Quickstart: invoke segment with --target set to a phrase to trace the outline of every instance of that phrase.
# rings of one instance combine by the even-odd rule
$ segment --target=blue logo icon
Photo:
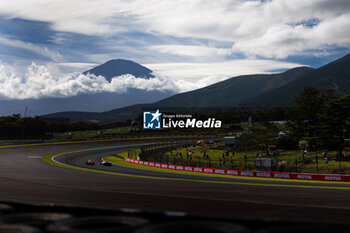
[[[161,127],[161,114],[163,114],[159,112],[159,108],[157,111],[149,112],[143,112],[143,128],[146,129],[160,129]]]

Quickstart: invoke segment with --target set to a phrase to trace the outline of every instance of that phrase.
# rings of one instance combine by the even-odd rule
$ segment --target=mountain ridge
[[[272,88],[277,88],[284,85],[289,82],[314,70],[313,68],[307,67],[297,67],[281,73],[273,74],[259,74],[236,76],[209,86],[192,91],[178,94],[169,97],[163,100],[153,103],[159,106],[178,107],[232,107],[237,106],[242,101],[260,93],[268,90]],[[207,97],[203,98],[203,96],[210,96],[210,98]],[[176,105],[182,102],[181,106]],[[186,102],[186,106],[182,104]],[[246,86],[249,85],[249,90]]]
[[[350,54],[345,56],[316,69],[309,67],[298,67],[276,74],[261,74],[247,75],[235,77],[195,90],[188,92],[177,94],[150,104],[140,104],[98,113],[93,117],[102,124],[136,118],[146,108],[151,109],[182,108],[186,108],[190,111],[200,111],[206,108],[259,108],[288,107],[293,106],[295,98],[304,87],[309,86],[317,86],[323,93],[328,88],[337,87],[336,94],[340,95],[346,93],[350,93]],[[75,112],[73,118],[72,113],[61,114],[63,113],[50,114],[49,117],[53,117],[58,116],[70,118],[74,121],[78,120],[89,120],[89,117],[85,117],[79,116],[79,112]],[[88,116],[85,112],[83,116]]]
[[[295,96],[307,86],[311,86],[319,88],[321,92],[325,93],[328,88],[334,88],[336,92],[335,94],[338,95],[349,93],[350,89],[350,54],[329,63],[313,71],[309,74],[303,77],[298,82],[286,84],[286,85],[277,90],[272,90],[257,96],[241,103],[241,106],[253,107],[255,106],[270,107],[274,107],[270,103],[274,103],[274,105],[278,105],[280,107],[289,107],[293,105]]]

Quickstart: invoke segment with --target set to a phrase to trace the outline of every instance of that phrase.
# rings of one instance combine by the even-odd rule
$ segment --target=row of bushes
[[[81,122],[68,123],[62,122],[49,122],[37,116],[35,117],[29,117],[21,118],[20,114],[15,114],[11,116],[6,116],[0,117],[0,139],[23,139],[30,138],[32,139],[36,138],[40,138],[40,139],[49,137],[49,132],[54,133],[72,131],[99,130],[99,127],[97,124]]]

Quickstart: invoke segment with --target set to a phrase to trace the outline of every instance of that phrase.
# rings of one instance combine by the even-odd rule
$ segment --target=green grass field
[[[162,158],[164,163],[188,165],[191,166],[212,167],[242,170],[256,170],[256,159],[259,152],[255,151],[248,151],[246,152],[240,151],[232,153],[221,149],[210,149],[218,145],[207,145],[203,146],[193,146],[174,150],[170,152],[166,152]],[[302,151],[284,151],[275,156],[279,160],[278,171],[285,172],[318,173],[329,174],[350,174],[350,161],[337,161],[335,157],[335,152],[327,152],[332,156],[327,163],[323,160],[322,152],[314,152],[310,155],[302,156]],[[134,153],[135,154],[131,158],[137,159],[136,155],[140,152],[139,151]],[[187,152],[192,152],[191,158],[187,157]],[[318,156],[318,160],[316,163],[316,156]],[[210,157],[204,156],[204,153]],[[125,153],[123,157],[128,156]],[[246,160],[244,157],[246,154]]]
[[[120,157],[124,158],[128,157],[132,158],[137,159],[137,155],[140,151],[141,150],[136,150],[136,151],[129,153],[129,157],[128,152],[124,152],[116,154],[121,157],[112,156],[114,155],[105,157],[106,160],[110,160],[111,162],[119,165],[131,167],[141,169],[147,169],[157,171],[165,171],[174,173],[187,174],[194,174],[191,172],[179,171],[169,170],[165,170],[161,168],[151,167],[126,162],[122,159]],[[330,161],[327,163],[322,162],[324,161],[320,161],[318,165],[318,173],[321,174],[330,174],[332,170],[333,169],[337,169],[339,166],[339,162],[335,161]],[[306,164],[308,165],[303,165],[303,169],[298,172],[309,173],[317,173],[316,164]],[[342,167],[345,167],[345,174],[350,174],[350,162],[346,162],[342,161]],[[199,174],[197,175],[209,175],[207,174],[197,173]],[[222,177],[222,175],[213,175],[216,176]],[[225,176],[228,177],[233,177],[231,176]]]

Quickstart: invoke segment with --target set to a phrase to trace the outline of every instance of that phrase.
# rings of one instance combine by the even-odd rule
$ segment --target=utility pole
[[[27,112],[28,108],[28,106],[26,106],[25,109],[24,117],[26,117]]]

